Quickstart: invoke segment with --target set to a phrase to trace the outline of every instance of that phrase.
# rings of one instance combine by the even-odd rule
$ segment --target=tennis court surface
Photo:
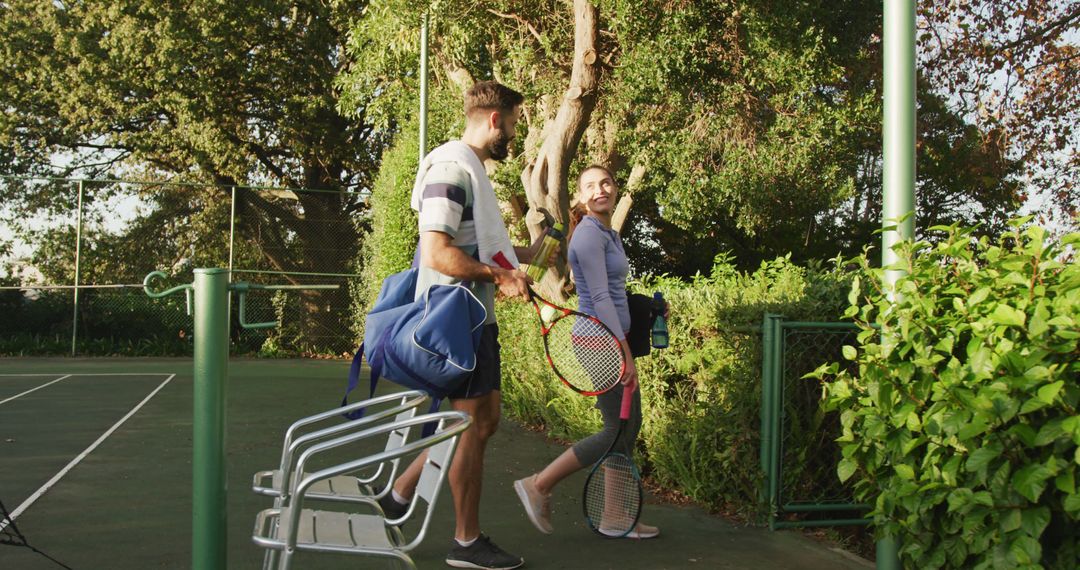
[[[190,568],[192,368],[191,359],[0,359],[0,501],[15,514],[15,526],[29,544],[75,570]],[[643,541],[601,539],[588,531],[580,515],[579,492],[586,476],[581,472],[560,486],[553,501],[555,534],[541,536],[526,519],[511,484],[557,456],[563,448],[505,418],[488,451],[481,517],[483,530],[506,550],[525,556],[527,568],[658,569],[702,568],[872,569],[872,564],[799,534],[738,526],[698,509],[649,501],[643,519],[662,528],[661,538]],[[228,422],[228,568],[259,568],[263,552],[250,541],[256,512],[268,506],[268,499],[250,493],[251,474],[277,465],[283,431],[293,419],[333,407],[340,399],[349,363],[343,361],[234,359],[229,363]],[[440,501],[428,540],[413,555],[420,568],[447,568],[443,561],[453,529],[453,511],[448,491]],[[391,563],[372,558],[300,554],[293,567],[317,569],[394,568]],[[7,570],[57,569],[62,567],[26,547],[0,543],[0,568]],[[3,542],[20,542],[11,526],[0,531]],[[383,381],[380,388],[390,392],[395,386]]]

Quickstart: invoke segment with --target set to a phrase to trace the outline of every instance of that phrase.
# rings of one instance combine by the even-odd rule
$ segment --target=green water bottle
[[[549,228],[532,260],[535,263],[530,263],[526,272],[535,282],[539,282],[548,269],[547,260],[551,253],[559,244],[564,237],[564,233],[565,229],[562,223],[556,222]]]
[[[660,349],[669,347],[669,335],[664,314],[666,306],[661,292],[656,291],[653,297],[653,310],[656,315],[651,330],[651,343],[653,348]]]

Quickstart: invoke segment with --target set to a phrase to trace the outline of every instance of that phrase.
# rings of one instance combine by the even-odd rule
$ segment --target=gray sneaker
[[[385,516],[388,520],[394,520],[399,519],[406,514],[406,513],[410,505],[398,503],[393,497],[391,491],[384,496],[378,499],[378,504],[382,509]]]
[[[525,563],[523,558],[505,552],[496,545],[485,534],[480,534],[477,540],[467,548],[462,546],[452,539],[452,548],[446,558],[446,562],[450,567],[487,570],[508,570],[520,567]]]

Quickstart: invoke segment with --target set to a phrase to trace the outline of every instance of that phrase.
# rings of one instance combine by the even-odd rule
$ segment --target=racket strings
[[[641,494],[635,469],[629,458],[620,454],[610,454],[594,469],[587,484],[584,499],[586,516],[591,527],[602,534],[615,537],[622,536],[630,532],[636,524],[641,508]]]
[[[547,352],[556,371],[566,382],[580,391],[598,393],[606,391],[617,384],[622,374],[623,362],[622,349],[617,339],[599,322],[582,316],[571,315],[554,323],[547,336]]]

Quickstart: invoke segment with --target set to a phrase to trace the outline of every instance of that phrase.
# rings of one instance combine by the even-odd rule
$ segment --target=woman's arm
[[[580,226],[571,247],[577,259],[596,317],[614,332],[623,350],[626,368],[621,382],[626,386],[636,388],[637,384],[636,366],[610,294],[605,250],[606,236],[586,226]]]

